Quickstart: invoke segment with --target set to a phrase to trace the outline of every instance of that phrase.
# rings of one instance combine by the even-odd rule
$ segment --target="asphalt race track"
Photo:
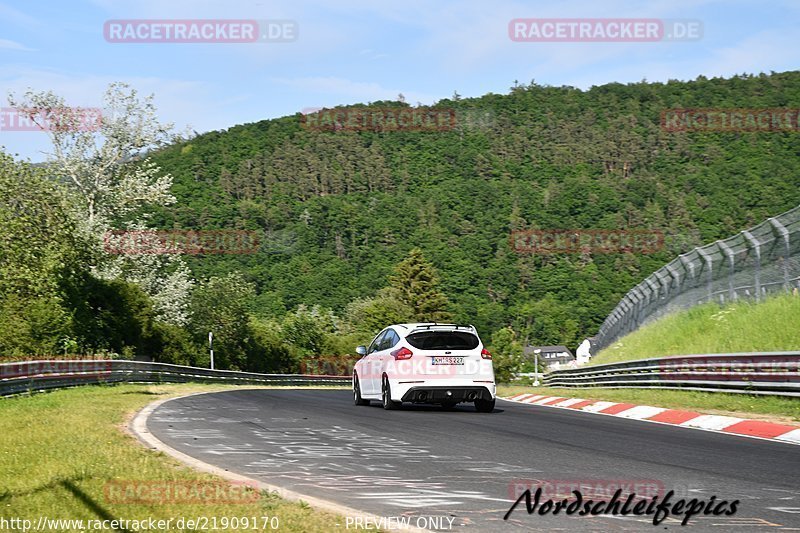
[[[148,419],[147,428],[164,443],[200,460],[285,488],[385,517],[411,517],[411,525],[442,522],[444,530],[478,532],[547,530],[554,531],[800,531],[800,446],[537,406],[520,405],[498,400],[494,414],[478,414],[470,404],[449,411],[434,407],[407,407],[399,411],[385,411],[377,406],[354,407],[349,390],[243,390],[193,396],[170,401],[157,408]],[[637,488],[658,486],[660,491],[675,490],[675,498],[741,502],[733,516],[696,515],[682,528],[679,519],[668,518],[655,527],[650,516],[579,516],[527,514],[523,501],[505,522],[503,518],[521,488],[546,481],[561,487],[583,482],[586,486],[607,487],[625,483]],[[344,522],[333,530],[348,531]],[[450,530],[446,518],[453,520]]]

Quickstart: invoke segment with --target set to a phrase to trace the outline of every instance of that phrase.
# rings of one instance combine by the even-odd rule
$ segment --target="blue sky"
[[[0,4],[0,47],[3,106],[9,91],[51,90],[64,96],[70,105],[100,107],[103,90],[113,81],[125,81],[145,94],[154,93],[162,120],[203,132],[290,114],[308,108],[395,98],[401,92],[409,103],[431,104],[456,92],[465,97],[506,93],[515,80],[585,88],[610,82],[660,81],[797,69],[800,64],[800,1],[602,1],[406,0],[399,2],[372,0],[315,1],[226,0],[222,1],[174,0],[113,1],[19,0]],[[508,38],[508,22],[516,18],[607,18],[697,19],[703,22],[703,38],[697,41],[634,43],[519,43]],[[233,44],[109,43],[103,37],[103,23],[110,19],[287,19],[296,21],[300,35],[294,42]],[[48,145],[45,133],[0,131],[0,143],[7,151],[38,162]]]

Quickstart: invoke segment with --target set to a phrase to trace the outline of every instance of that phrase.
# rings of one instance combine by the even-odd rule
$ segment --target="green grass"
[[[770,298],[761,303],[741,302],[721,307],[716,304],[707,304],[667,316],[643,327],[625,336],[592,358],[591,365],[657,357],[680,355],[764,351],[785,351],[800,350],[800,295],[782,295]]]
[[[722,307],[716,304],[703,305],[659,319],[622,338],[592,359],[591,365],[676,355],[765,351],[785,351],[800,350],[800,298],[796,295],[783,295],[770,298],[760,303],[744,301]],[[740,394],[710,393],[695,391],[644,389],[555,388],[506,385],[499,387],[500,394],[507,396],[524,392],[539,394],[642,404],[668,408],[692,410],[712,414],[727,414],[753,418],[767,418],[780,422],[797,423],[800,419],[800,399]]]
[[[157,399],[189,393],[232,388],[215,385],[122,385],[118,386],[89,386],[0,400],[0,519],[22,518],[36,521],[41,516],[52,518],[98,520],[119,518],[134,520],[203,517],[278,517],[281,532],[332,531],[336,524],[344,524],[344,518],[315,510],[305,504],[285,501],[275,495],[262,492],[251,503],[118,503],[104,494],[104,488],[109,481],[149,481],[187,483],[227,483],[220,478],[192,470],[162,453],[148,449],[122,430],[131,414]],[[196,525],[193,529],[172,527],[171,531],[202,531]],[[253,531],[244,527],[225,531]]]
[[[498,395],[507,397],[517,394],[525,393],[630,403],[634,404],[695,411],[710,414],[723,414],[745,418],[755,418],[768,419],[777,422],[796,424],[800,421],[800,398],[758,396],[742,394],[711,393],[696,391],[644,389],[563,388],[537,387],[519,385],[499,385]]]

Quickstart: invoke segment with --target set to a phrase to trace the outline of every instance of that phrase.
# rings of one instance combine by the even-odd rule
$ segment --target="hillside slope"
[[[722,307],[715,303],[707,304],[669,315],[644,326],[620,339],[594,357],[591,361],[592,365],[630,360],[678,355],[767,351],[785,351],[800,350],[800,296],[788,294],[772,297],[761,303],[749,302],[739,302]]]
[[[800,99],[800,71],[765,75],[663,83],[610,84],[583,91],[570,87],[514,86],[508,94],[439,101],[437,108],[455,109],[460,121],[451,132],[315,132],[302,128],[299,115],[238,126],[200,136],[156,154],[155,160],[175,176],[176,207],[161,212],[155,222],[163,227],[260,229],[266,235],[261,254],[199,257],[190,264],[200,278],[240,268],[258,287],[257,315],[278,316],[302,303],[318,303],[339,312],[353,299],[373,295],[409,249],[418,245],[438,268],[456,320],[474,323],[485,336],[508,324],[531,343],[576,345],[584,336],[592,334],[625,292],[676,254],[733,233],[800,203],[800,136],[796,133],[674,133],[660,128],[661,111],[668,108],[715,107],[796,107]],[[514,252],[508,243],[511,230],[530,228],[648,228],[665,232],[665,248],[656,254],[555,254],[535,257]],[[398,102],[377,102],[372,107],[405,105]]]

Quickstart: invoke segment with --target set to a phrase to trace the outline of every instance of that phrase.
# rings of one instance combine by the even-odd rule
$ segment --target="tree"
[[[68,199],[57,185],[45,177],[42,170],[25,163],[17,163],[7,154],[0,152],[0,354],[6,356],[28,354],[56,354],[60,342],[73,337],[73,323],[70,311],[71,288],[79,286],[88,272],[87,258],[83,251],[87,245],[74,234],[73,222],[68,213]]]
[[[137,285],[151,297],[159,319],[168,324],[183,326],[188,323],[190,312],[190,294],[195,285],[188,267],[178,255],[160,254],[144,254],[129,256],[121,256],[105,264],[102,269],[95,270],[102,279],[123,279]]]
[[[513,329],[509,327],[505,327],[493,333],[489,347],[492,354],[492,361],[496,379],[500,382],[510,382],[519,370],[523,349]]]
[[[571,307],[558,301],[553,293],[547,293],[545,297],[533,302],[527,302],[516,311],[517,317],[518,330],[522,333],[529,344],[540,345],[557,345],[576,346],[579,341],[578,321],[574,317],[574,312]]]
[[[368,335],[373,335],[388,325],[413,321],[414,317],[414,309],[409,305],[401,301],[397,296],[397,291],[389,287],[380,290],[377,296],[370,298],[362,298],[352,301],[347,307],[345,313],[345,322],[347,330]]]
[[[93,272],[99,277],[110,280],[119,278],[138,284],[154,301],[159,318],[168,323],[183,325],[187,320],[189,293],[193,283],[185,265],[179,255],[121,255],[113,256],[103,253],[102,243],[114,225],[122,225],[131,231],[146,228],[147,209],[173,204],[176,198],[171,194],[172,176],[150,159],[147,153],[175,139],[170,133],[173,125],[159,123],[152,95],[140,99],[136,90],[123,83],[113,83],[108,87],[104,98],[106,107],[101,114],[86,121],[91,110],[69,107],[63,98],[51,92],[27,91],[21,101],[11,94],[8,100],[48,133],[54,150],[48,154],[49,168],[55,177],[65,180],[73,196],[73,214],[79,231],[92,242],[95,261]]]
[[[396,297],[400,302],[410,307],[413,313],[412,319],[422,322],[429,321],[445,321],[450,319],[451,315],[448,311],[449,302],[445,294],[439,290],[439,282],[437,273],[433,265],[427,261],[419,247],[411,250],[406,258],[395,267],[394,273],[389,279],[391,288],[395,291]]]
[[[284,339],[299,350],[301,356],[322,355],[326,335],[335,334],[338,330],[338,319],[331,311],[316,305],[309,309],[304,305],[299,305],[295,312],[286,316],[282,325]]]
[[[172,140],[169,133],[173,125],[158,122],[153,95],[140,99],[136,91],[123,83],[113,83],[108,87],[104,98],[106,106],[97,122],[87,123],[86,115],[89,111],[68,106],[63,98],[50,91],[37,93],[29,89],[21,101],[11,94],[8,101],[46,131],[53,145],[53,152],[46,154],[58,176],[66,178],[81,199],[81,205],[90,228],[105,231],[108,225],[146,205],[169,205],[176,201],[170,192],[172,177],[168,174],[160,175],[162,169],[147,156],[147,152]]]
[[[240,370],[245,366],[247,348],[251,334],[249,322],[249,304],[255,294],[255,288],[238,272],[233,272],[223,277],[212,277],[204,284],[197,287],[192,294],[191,303],[191,318],[189,326],[198,343],[205,343],[209,332],[213,332],[217,368]]]
[[[7,154],[0,152],[0,295],[15,294],[26,298],[42,296],[57,296],[65,283],[80,274],[79,270],[87,269],[86,242],[76,234],[73,221],[68,214],[69,200],[62,189],[46,178],[42,169],[23,163],[17,163]]]
[[[75,322],[76,335],[81,338],[90,350],[110,351],[131,359],[136,355],[153,356],[160,347],[160,339],[155,330],[155,314],[152,301],[141,288],[134,284],[121,280],[106,280],[90,277],[85,284],[85,302],[81,302],[73,311]]]
[[[485,335],[509,325],[530,344],[575,344],[594,332],[628,290],[666,262],[694,246],[724,237],[800,204],[800,175],[797,171],[797,135],[665,132],[660,124],[662,110],[686,105],[742,107],[786,107],[800,90],[800,72],[790,72],[731,83],[723,79],[657,84],[610,84],[585,90],[520,83],[508,94],[440,101],[438,109],[452,107],[457,113],[490,112],[495,124],[488,128],[460,128],[435,134],[409,132],[387,135],[364,131],[321,135],[300,127],[297,116],[266,120],[203,135],[152,154],[153,160],[174,175],[179,205],[157,210],[164,227],[224,223],[234,227],[296,234],[298,245],[290,251],[241,257],[219,256],[184,259],[204,275],[223,275],[234,264],[257,283],[261,293],[259,315],[277,319],[300,304],[318,304],[339,312],[360,297],[343,315],[347,326],[375,331],[388,323],[415,319],[411,313],[397,312],[395,299],[375,296],[396,264],[416,245],[435,263],[455,321],[473,323]],[[512,231],[557,229],[659,229],[665,233],[667,250],[652,254],[568,253],[520,254],[509,240]],[[397,100],[376,105],[402,107]]]

